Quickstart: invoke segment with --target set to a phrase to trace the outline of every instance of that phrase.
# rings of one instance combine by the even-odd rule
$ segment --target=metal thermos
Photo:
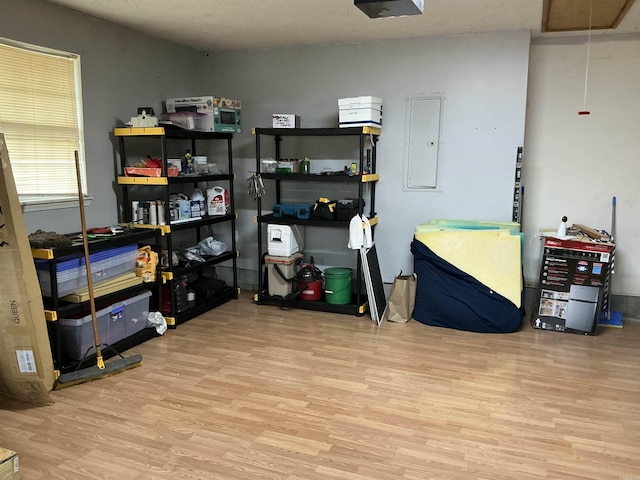
[[[157,215],[156,202],[154,201],[150,201],[149,204],[149,223],[153,225],[157,225]]]
[[[165,202],[163,201],[158,200],[156,203],[157,209],[157,217],[158,225],[164,225],[166,224],[165,215]]]

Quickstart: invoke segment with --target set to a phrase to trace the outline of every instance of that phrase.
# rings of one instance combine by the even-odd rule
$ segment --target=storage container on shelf
[[[149,311],[149,300],[152,292],[147,291],[138,295],[113,304],[96,312],[96,317],[98,325],[98,334],[101,343],[112,345],[146,328]],[[95,354],[95,342],[91,314],[78,318],[59,318],[59,334],[64,355],[73,360],[82,360],[85,355],[89,356]]]
[[[268,240],[268,254],[272,256],[281,256],[286,257],[303,250],[304,246],[304,228],[297,225],[285,225],[269,224],[267,228]]]
[[[264,258],[266,266],[267,264],[268,275],[267,279],[269,295],[283,297],[292,293],[295,282],[296,267],[303,257],[303,253],[296,253],[290,256],[278,256],[266,255]],[[276,270],[276,264],[282,274],[282,277]]]
[[[125,246],[104,250],[90,254],[90,260],[93,284],[97,284],[134,270],[136,260],[138,253],[138,244],[130,244]],[[55,264],[57,284],[57,295],[61,297],[87,287],[87,281],[86,264],[84,256],[69,256],[56,260]],[[42,294],[46,296],[52,296],[52,288],[50,270],[50,264],[49,260],[36,259],[35,263]]]
[[[341,128],[348,127],[365,126],[382,127],[382,98],[370,96],[362,96],[360,97],[344,98],[338,100],[339,114],[339,125]]]

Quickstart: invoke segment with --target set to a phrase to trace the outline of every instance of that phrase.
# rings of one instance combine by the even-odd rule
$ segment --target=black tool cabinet
[[[182,323],[237,297],[239,293],[237,277],[236,218],[233,185],[234,180],[232,146],[233,133],[200,132],[167,127],[133,128],[114,128],[114,136],[118,141],[120,173],[116,181],[121,188],[120,217],[123,224],[138,229],[155,229],[161,233],[161,242],[169,262],[162,268],[162,277],[165,284],[162,295],[169,296],[170,312],[163,312],[170,329]],[[169,205],[171,193],[182,187],[196,188],[204,182],[226,183],[229,196],[229,208],[225,215],[207,215],[184,222],[170,221]],[[187,233],[195,246],[203,239],[204,228],[217,224],[227,229],[230,241],[225,252],[216,256],[207,257],[204,262],[193,262],[174,265],[171,259],[178,246],[175,239],[177,232]],[[225,153],[220,157],[228,170],[225,174],[195,174],[175,176],[168,176],[168,155],[180,156],[186,146],[194,157],[199,154],[199,149],[205,150],[209,142],[215,142]],[[210,297],[196,296],[195,305],[185,310],[179,307],[174,288],[186,279],[196,282],[202,281],[204,271],[222,263],[231,266],[232,280]],[[135,195],[144,195],[144,191],[155,191],[156,198],[164,200],[165,210],[165,225],[158,225],[132,223],[131,201]],[[162,171],[160,177],[134,176],[124,176],[125,167],[131,166],[133,159],[128,156],[129,149],[137,142],[146,142],[154,154],[162,160]]]
[[[304,182],[306,189],[318,191],[319,197],[323,183],[344,184],[353,192],[352,196],[358,200],[358,213],[366,215],[372,227],[372,235],[378,222],[375,209],[375,186],[380,177],[376,172],[376,148],[381,129],[373,127],[350,127],[342,128],[254,128],[256,152],[256,174],[262,177],[266,189],[275,188],[276,203],[287,202],[287,186],[292,182]],[[348,231],[350,220],[303,219],[284,217],[275,217],[271,210],[273,205],[264,205],[265,210],[270,210],[263,212],[263,199],[258,195],[257,202],[258,260],[259,270],[257,292],[254,296],[254,301],[259,304],[282,306],[360,316],[368,310],[368,304],[362,266],[358,250],[350,251],[357,259],[352,281],[352,299],[348,304],[338,305],[321,300],[313,301],[269,295],[263,272],[266,267],[265,262],[264,224],[301,225],[306,229],[341,228]],[[356,164],[358,175],[334,175],[291,173],[269,173],[262,171],[263,148],[262,139],[274,142],[275,160],[281,160],[281,144],[286,141],[295,142],[296,137],[315,137],[315,141],[330,142],[337,137],[351,138],[357,147],[357,156],[349,161]],[[369,190],[369,199],[363,210],[360,204],[365,194],[365,185]],[[370,156],[367,157],[367,142],[371,143]]]

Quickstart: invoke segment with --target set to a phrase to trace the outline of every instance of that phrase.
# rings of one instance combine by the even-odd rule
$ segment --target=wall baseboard
[[[640,321],[640,297],[634,296],[611,294],[611,310],[622,313],[624,320],[635,321]],[[253,292],[257,291],[257,274],[255,270],[245,269],[238,268],[238,285],[241,290]],[[538,290],[535,285],[527,285],[525,288],[525,307],[527,316],[536,310]],[[229,282],[231,281],[231,268],[217,267],[220,278]],[[389,297],[391,286],[389,282],[384,284],[385,294]]]

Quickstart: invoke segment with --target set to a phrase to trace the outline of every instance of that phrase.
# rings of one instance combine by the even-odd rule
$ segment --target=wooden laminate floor
[[[534,330],[526,324],[520,332],[504,335],[479,334],[425,326],[418,323],[373,325],[368,318],[254,305],[245,293],[241,297],[127,352],[143,354],[144,366],[103,379],[53,392],[54,405],[31,408],[6,400],[0,409],[0,446],[19,452],[22,480],[83,479],[146,480],[175,479],[367,480],[406,479],[607,479],[640,480],[640,323],[627,323],[623,329],[606,329],[596,338]]]

